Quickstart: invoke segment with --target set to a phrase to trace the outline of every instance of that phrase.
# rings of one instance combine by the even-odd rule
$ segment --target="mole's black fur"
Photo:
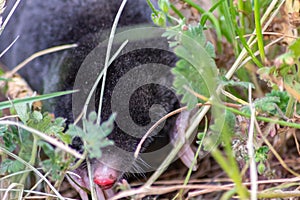
[[[2,60],[6,65],[12,68],[35,52],[57,45],[74,43],[78,43],[78,47],[72,50],[46,55],[33,61],[24,69],[20,71],[21,75],[26,78],[31,86],[40,93],[47,93],[56,91],[69,90],[73,89],[73,84],[79,68],[86,57],[98,44],[102,40],[107,38],[110,29],[121,2],[120,0],[53,0],[49,1],[45,0],[24,0],[12,18],[0,39],[1,49],[6,46],[19,34],[20,38],[10,51],[6,54]],[[104,95],[104,99],[102,113],[102,120],[106,120],[112,114],[111,105],[112,90],[117,84],[119,79],[131,69],[137,66],[149,63],[158,63],[170,66],[174,64],[176,60],[173,54],[167,51],[150,48],[152,43],[163,40],[159,37],[146,41],[136,41],[129,45],[135,45],[135,42],[139,43],[144,42],[147,44],[147,48],[127,52],[118,57],[108,69],[107,80]],[[179,103],[174,93],[163,86],[154,84],[145,84],[144,86],[137,89],[130,98],[129,106],[130,116],[135,123],[141,126],[148,124],[151,120],[149,116],[149,109],[154,104],[160,104],[168,113],[178,107]],[[129,0],[120,19],[119,27],[125,27],[131,25],[143,24],[150,23],[150,15],[151,13],[145,0]],[[133,152],[140,140],[123,132],[121,128],[116,125],[109,138],[114,140],[116,144],[126,150]],[[57,101],[52,102],[51,110],[53,108],[56,115],[67,118],[69,123],[73,121],[72,104],[71,95],[63,97],[59,97]],[[167,123],[162,131],[169,131],[175,119]],[[96,98],[95,105],[96,110],[100,98]],[[97,88],[96,97],[100,94],[100,87]],[[141,135],[145,133],[132,133]],[[107,53],[104,49],[102,53]],[[162,45],[168,45],[162,42]],[[116,50],[117,46],[112,49]]]
[[[15,12],[3,34],[0,38],[2,47],[8,46],[12,39],[19,35],[21,36],[10,52],[5,55],[4,60],[5,64],[10,67],[16,66],[18,63],[37,51],[57,45],[75,43],[80,44],[76,51],[76,59],[81,59],[77,63],[81,63],[87,54],[102,40],[107,38],[109,29],[110,29],[121,2],[120,0],[112,0],[108,1],[102,0],[53,0],[49,1],[35,0],[27,0],[21,2],[18,8]],[[118,25],[122,27],[129,25],[147,23],[149,22],[150,11],[144,0],[129,0]],[[34,89],[41,90],[41,83],[39,79],[32,79],[32,74],[47,76],[49,71],[49,66],[45,67],[41,67],[42,64],[56,64],[57,60],[53,60],[53,55],[47,55],[42,58],[35,61],[30,64],[30,69],[23,69],[20,74],[30,78],[30,83]],[[13,4],[14,0],[7,3]],[[11,5],[8,5],[8,10]]]

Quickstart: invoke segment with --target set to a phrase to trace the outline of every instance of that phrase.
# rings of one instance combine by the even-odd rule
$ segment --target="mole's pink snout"
[[[118,179],[118,178],[120,175],[118,171],[108,166],[101,163],[97,163],[96,165],[95,163],[95,169],[93,179],[94,183],[98,185],[103,189],[105,190],[110,188],[115,184]]]
[[[114,185],[117,180],[117,178],[112,176],[108,176],[110,177],[95,177],[94,179],[94,183],[98,185],[103,189],[105,190],[110,188]]]

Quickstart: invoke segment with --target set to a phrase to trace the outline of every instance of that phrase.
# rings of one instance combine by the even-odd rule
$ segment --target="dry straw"
[[[3,19],[2,15],[5,9],[6,0],[0,0],[0,30],[2,25],[3,20],[1,19]]]

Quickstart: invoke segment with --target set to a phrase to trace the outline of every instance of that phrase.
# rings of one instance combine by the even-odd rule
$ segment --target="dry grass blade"
[[[5,9],[6,0],[0,0],[0,28],[1,28],[3,20],[3,19],[2,15]]]
[[[257,185],[257,181],[258,177],[257,172],[255,160],[254,143],[254,131],[255,113],[255,107],[252,101],[252,88],[249,86],[248,90],[249,94],[249,105],[251,113],[251,117],[250,122],[248,134],[248,139],[247,143],[248,155],[250,159],[250,171],[251,189],[251,199],[253,200],[257,199],[257,189],[258,191]]]
[[[294,177],[294,178],[281,179],[265,180],[260,180],[256,182],[258,186],[259,185],[269,184],[280,183],[291,183],[296,182],[300,180],[298,177]],[[196,197],[203,194],[210,192],[211,192],[210,190],[214,189],[212,188],[205,188],[207,189],[206,193],[204,190],[193,191],[188,193],[188,196],[189,198]],[[219,187],[219,189],[225,190],[224,188],[232,187],[232,188],[234,187],[234,183],[229,183],[231,184],[227,184],[220,186],[215,186],[215,188]],[[246,182],[242,184],[246,186],[250,186],[251,184],[250,182]]]
[[[220,185],[200,184],[196,184],[183,186],[183,185],[161,186],[153,186],[146,188],[139,188],[126,191],[124,191],[111,198],[110,200],[114,200],[135,195],[139,195],[143,196],[150,195],[164,194],[176,191],[181,189],[196,190],[188,193],[188,197],[190,198],[198,196],[202,194],[204,194],[216,191],[227,191],[232,189],[236,186],[233,182],[228,184]],[[263,180],[261,180],[256,182],[258,186],[259,185],[277,183],[292,183],[300,180],[298,177],[294,177],[296,178],[283,179]],[[251,184],[250,182],[246,182],[242,184],[249,187]]]
[[[12,71],[8,72],[5,76],[7,78],[11,78],[13,74],[14,74],[30,62],[35,59],[41,56],[52,53],[77,47],[77,44],[68,44],[66,45],[57,46],[50,48],[46,49],[35,53],[16,66]]]
[[[18,6],[20,4],[21,0],[17,0],[14,4],[10,11],[5,19],[3,23],[1,21],[0,32],[0,36],[1,34],[5,28],[8,23],[8,22],[12,16],[14,12]],[[5,6],[6,0],[0,0],[1,1],[5,1],[2,3],[4,3],[3,7],[4,6],[1,10],[4,10]],[[1,12],[0,14],[1,16]]]

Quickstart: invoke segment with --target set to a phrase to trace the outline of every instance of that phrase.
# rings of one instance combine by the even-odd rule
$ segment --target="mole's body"
[[[99,48],[95,52],[101,55],[94,60],[89,59],[87,55],[93,55],[92,50],[103,40],[107,38],[115,16],[121,3],[121,0],[53,0],[49,1],[39,0],[28,0],[22,2],[0,39],[1,48],[7,46],[19,34],[19,39],[12,49],[7,53],[2,61],[9,67],[13,67],[33,53],[56,45],[77,43],[79,47],[75,49],[47,55],[37,59],[29,64],[25,69],[20,72],[34,89],[41,93],[75,89],[82,90],[78,97],[86,95],[91,88],[84,88],[85,82],[94,82],[103,65],[105,57],[106,49]],[[112,64],[108,70],[101,117],[103,121],[108,119],[112,112],[117,112],[115,127],[109,138],[115,141],[115,145],[119,150],[107,149],[100,160],[92,160],[92,165],[94,169],[94,182],[104,188],[111,187],[124,171],[130,171],[133,162],[132,155],[141,138],[152,124],[165,114],[179,107],[179,102],[175,95],[170,89],[172,80],[168,67],[173,66],[176,61],[175,55],[165,50],[168,45],[160,36],[161,33],[141,40],[135,38],[147,33],[147,29],[134,36],[129,28],[129,42],[120,55]],[[150,11],[145,0],[129,0],[120,19],[119,27],[127,27],[134,25],[150,23]],[[69,122],[73,121],[73,114],[74,106],[83,105],[83,99],[79,98],[78,102],[69,96],[65,96],[54,102],[51,107],[57,116],[61,116],[67,118]],[[165,123],[165,127],[160,128],[161,132],[170,132],[174,126],[175,120],[174,118]],[[88,186],[86,171],[80,167],[77,171],[84,179],[78,181]],[[126,38],[126,34],[121,34],[120,39],[113,47],[111,57]],[[91,73],[93,77],[80,83],[81,72]],[[89,65],[89,61],[94,66],[86,70],[81,66]],[[162,105],[164,112],[162,112],[152,105]],[[94,109],[96,109],[100,98],[96,97]],[[145,83],[137,87],[133,86],[143,81]],[[85,194],[81,193],[82,199],[87,198]],[[100,89],[98,89],[96,95],[100,95]],[[120,148],[125,154],[119,153]],[[128,151],[131,156],[127,157]],[[150,75],[144,72],[149,71]]]

